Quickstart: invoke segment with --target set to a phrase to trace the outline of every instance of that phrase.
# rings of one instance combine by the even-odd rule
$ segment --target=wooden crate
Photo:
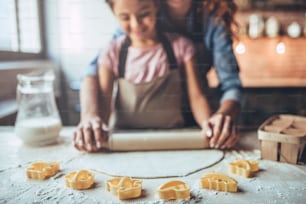
[[[302,155],[305,147],[306,141],[306,117],[299,116],[293,115],[287,115],[277,115],[273,116],[268,119],[259,127],[258,132],[258,137],[260,141],[261,155],[262,159],[266,159],[276,161],[284,162],[293,164],[297,164],[299,162],[306,162],[302,160]]]

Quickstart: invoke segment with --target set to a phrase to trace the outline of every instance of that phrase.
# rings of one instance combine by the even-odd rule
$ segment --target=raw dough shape
[[[30,165],[27,169],[26,172],[27,177],[31,179],[43,180],[48,178],[56,174],[59,170],[60,166],[58,162],[49,162],[38,161],[40,162],[35,162],[31,164]]]
[[[250,165],[251,169],[251,172],[255,172],[259,170],[259,165],[258,161],[254,160],[247,160]]]
[[[223,174],[217,173],[211,173],[204,175],[201,179],[200,186],[201,184],[201,187],[206,189],[219,191],[230,192],[237,192],[238,187],[237,186],[237,181],[230,177]]]
[[[79,170],[81,171],[71,172],[65,176],[66,186],[73,189],[80,190],[87,189],[91,187],[93,185],[94,181],[94,175],[90,172],[86,170]]]
[[[189,199],[190,197],[190,187],[184,182],[178,180],[174,180],[165,183],[162,185],[158,187],[157,192],[159,196],[160,199],[168,200],[181,199]]]
[[[202,150],[189,150],[167,151],[119,152],[88,154],[83,155],[77,159],[73,160],[71,165],[84,166],[95,171],[114,177],[122,177],[126,176],[136,178],[166,178],[187,176],[203,169],[211,166],[223,159],[224,155],[223,151],[219,150],[211,150],[206,149]]]
[[[106,181],[106,189],[121,200],[125,200],[133,198],[137,198],[141,196],[142,190],[142,181],[137,179],[132,179],[129,177],[116,177],[112,179]]]
[[[240,176],[242,176],[246,178],[252,177],[253,173],[257,171],[258,171],[259,167],[258,166],[258,161],[251,160],[247,160],[239,159],[235,161],[230,163],[229,165],[229,169],[231,173],[236,174]]]

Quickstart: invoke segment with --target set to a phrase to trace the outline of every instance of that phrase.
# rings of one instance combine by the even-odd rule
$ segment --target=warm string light
[[[276,53],[280,55],[285,54],[286,50],[286,47],[284,42],[280,41],[276,44],[275,51]],[[242,55],[242,54],[246,53],[246,47],[244,43],[240,41],[236,46],[235,48],[235,52],[238,54]]]
[[[236,53],[241,55],[245,53],[246,51],[246,47],[244,43],[238,39],[238,42],[235,47],[235,51]],[[247,34],[247,28],[246,24],[242,24],[239,28],[239,35],[242,36],[246,36]]]
[[[245,43],[239,42],[236,46],[236,47],[235,49],[236,53],[240,54],[244,54],[246,52],[246,48],[244,44]]]
[[[275,50],[277,54],[281,54],[280,55],[285,53],[286,51],[286,47],[284,42],[281,41],[277,43]]]

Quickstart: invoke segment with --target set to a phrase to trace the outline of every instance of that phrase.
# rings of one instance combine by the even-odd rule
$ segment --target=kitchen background
[[[54,69],[57,77],[55,87],[58,106],[64,125],[77,125],[79,118],[79,98],[78,93],[83,71],[100,49],[109,41],[116,26],[116,22],[107,6],[103,0],[0,0],[0,24],[1,28],[0,37],[0,125],[14,125],[17,107],[16,96],[17,74],[40,69]],[[241,128],[255,128],[271,115],[287,113],[293,114],[306,115],[306,0],[235,0],[239,7],[236,19],[239,25],[239,35],[235,39],[233,47],[241,70],[241,76],[246,96],[240,118],[238,122]],[[211,72],[208,77],[210,88],[210,97],[214,106],[218,103],[216,87],[218,83],[215,73]]]

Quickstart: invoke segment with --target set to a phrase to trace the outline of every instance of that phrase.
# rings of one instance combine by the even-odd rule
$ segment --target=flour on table
[[[210,150],[206,149],[204,150],[188,150],[166,151],[122,152],[100,153],[84,155],[73,161],[71,165],[82,166],[92,170],[112,176],[128,176],[136,178],[166,178],[187,176],[198,171],[211,166],[223,159],[224,153],[219,150]]]

